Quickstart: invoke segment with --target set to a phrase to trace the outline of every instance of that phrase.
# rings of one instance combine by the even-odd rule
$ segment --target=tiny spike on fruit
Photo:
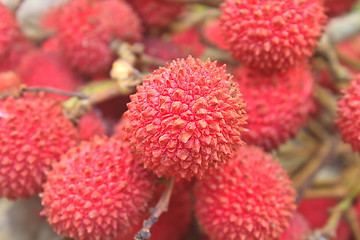
[[[240,239],[253,240],[278,240],[284,230],[289,226],[289,222],[295,209],[295,191],[292,187],[288,176],[286,172],[279,164],[275,162],[271,156],[266,154],[259,148],[251,146],[242,146],[223,167],[218,169],[212,174],[206,176],[196,184],[194,193],[196,199],[195,212],[200,224],[211,239],[222,240],[236,240]]]
[[[249,131],[244,133],[242,138],[246,143],[263,147],[267,151],[275,149],[281,144],[293,137],[299,132],[300,128],[304,126],[310,113],[314,106],[314,79],[308,65],[301,65],[292,68],[286,73],[266,76],[250,69],[242,67],[235,70],[234,75],[235,80],[239,82],[239,88],[247,105],[245,109],[248,115],[248,123],[246,127]]]
[[[316,42],[321,35],[323,26],[326,19],[323,6],[319,0],[305,0],[301,1],[287,0],[226,0],[222,8],[223,13],[220,19],[223,33],[233,57],[245,65],[265,73],[279,72],[280,71],[284,72],[299,61],[312,55]]]
[[[79,135],[76,129],[71,122],[63,114],[63,110],[60,102],[42,93],[35,95],[31,93],[17,99],[13,97],[8,97],[0,101],[0,196],[10,198],[8,199],[25,198],[37,194],[42,190],[42,185],[46,179],[45,175],[46,171],[50,170],[52,164],[60,159],[60,155],[65,152],[71,147],[77,144],[79,140]]]
[[[159,177],[163,175],[167,177],[185,178],[189,179],[194,176],[201,178],[209,168],[213,168],[221,165],[227,160],[236,144],[243,145],[240,137],[246,118],[242,99],[236,83],[232,81],[232,76],[225,73],[225,66],[217,67],[215,62],[208,60],[204,63],[189,56],[186,60],[182,59],[172,63],[155,71],[145,79],[142,86],[138,86],[137,93],[131,96],[131,102],[127,105],[129,109],[124,115],[126,122],[125,129],[127,133],[126,139],[130,141],[133,153],[144,163],[145,167],[154,171]]]
[[[351,82],[347,89],[343,90],[343,97],[337,101],[338,111],[337,109],[338,116],[337,123],[341,132],[343,140],[351,145],[354,151],[360,152],[360,124],[359,120],[360,114],[360,75],[357,75]]]
[[[154,198],[156,178],[135,161],[126,144],[118,139],[94,137],[90,142],[83,142],[77,147],[71,149],[61,157],[61,161],[53,165],[53,170],[48,173],[48,180],[44,185],[44,192],[42,196],[43,212],[47,217],[49,222],[58,234],[79,240],[98,240],[121,239],[129,233],[133,227],[138,225],[149,209],[149,204]]]

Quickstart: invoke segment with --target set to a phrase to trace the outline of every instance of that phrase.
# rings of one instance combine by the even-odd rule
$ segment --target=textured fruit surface
[[[97,136],[105,136],[107,131],[105,123],[100,115],[93,111],[91,111],[82,117],[79,124],[81,139],[84,140],[90,140],[92,137]]]
[[[141,218],[148,210],[148,204],[153,198],[156,178],[144,170],[142,166],[135,162],[127,147],[120,140],[95,137],[89,142],[83,142],[77,147],[73,148],[63,155],[61,161],[53,166],[53,170],[48,173],[48,180],[44,187],[44,192],[42,196],[43,212],[47,217],[49,222],[58,234],[80,240],[97,240],[120,239],[142,220]]]
[[[192,56],[197,58],[201,56],[204,52],[206,50],[206,46],[201,42],[201,39],[199,34],[196,28],[190,28],[186,30],[172,35],[172,42],[179,46],[182,50],[184,55],[192,55]]]
[[[73,71],[58,54],[52,52],[34,51],[23,57],[21,62],[17,69],[17,73],[25,84],[29,86],[37,86],[57,88],[58,89],[68,91],[75,91],[82,83],[82,79],[76,74]],[[64,96],[56,95],[57,97],[64,98]]]
[[[276,148],[290,138],[294,137],[298,132],[302,126],[304,126],[314,105],[314,79],[307,65],[300,65],[299,67],[292,69],[287,74],[278,74],[266,76],[246,68],[238,68],[234,74],[234,78],[238,81],[240,90],[247,105],[245,109],[248,115],[248,123],[246,127],[250,131],[243,133],[242,138],[246,143],[260,146],[267,150],[271,150]]]
[[[311,230],[307,221],[302,215],[297,212],[295,212],[294,211],[292,220],[290,222],[290,227],[285,230],[281,236],[281,240],[302,240],[306,239],[307,234],[309,234]]]
[[[232,76],[225,73],[225,66],[217,67],[215,62],[208,60],[204,63],[189,56],[186,60],[182,59],[172,63],[155,71],[143,81],[143,85],[137,87],[137,93],[131,96],[131,102],[127,104],[129,110],[123,115],[130,121],[126,124],[127,138],[131,144],[132,150],[144,164],[145,168],[153,170],[159,177],[163,175],[167,177],[174,176],[178,178],[190,178],[194,176],[201,178],[208,169],[221,165],[227,160],[236,144],[242,145],[240,137],[246,119],[244,109],[245,105],[237,88],[237,84],[232,81]]]
[[[331,209],[334,208],[339,201],[335,199],[327,198],[313,198],[309,199],[305,199],[300,202],[298,206],[298,211],[308,222],[312,230],[318,229],[323,227],[326,223],[330,215]],[[347,240],[351,239],[351,231],[345,220],[341,220],[336,230],[336,238],[330,240]]]
[[[325,4],[324,5],[326,10],[326,14],[331,17],[334,17],[342,14],[345,13],[350,10],[357,0],[325,0]]]
[[[2,61],[4,56],[16,38],[18,37],[19,33],[19,29],[14,14],[1,3],[0,4],[0,62]]]
[[[139,15],[142,19],[145,24],[149,26],[156,26],[163,27],[169,25],[184,9],[185,5],[181,3],[170,2],[163,0],[127,0],[129,4],[131,4],[135,10]]]
[[[325,22],[324,10],[320,0],[306,0],[302,1],[284,0],[227,0],[222,7],[223,12],[220,19],[223,33],[234,58],[238,60],[246,66],[265,72],[285,71],[291,66],[300,60],[312,55],[316,42],[321,35],[322,31],[322,26]]]
[[[259,148],[251,146],[242,146],[223,167],[218,169],[213,174],[205,176],[202,180],[198,181],[194,192],[196,197],[195,214],[198,218],[200,224],[211,239],[222,240],[236,240],[240,239],[253,240],[277,240],[288,226],[292,216],[292,212],[295,208],[295,192],[291,185],[289,178],[286,172],[279,164],[275,162],[271,156],[266,154]]]
[[[337,101],[338,108],[337,113],[338,113],[338,117],[337,121],[342,137],[344,141],[351,144],[352,148],[356,151],[360,151],[360,123],[358,119],[360,118],[360,108],[359,110],[360,102],[360,75],[357,75],[350,83],[350,84],[343,92],[343,97]]]
[[[138,18],[129,6],[125,2],[112,0],[104,1],[77,0],[69,3],[63,6],[62,11],[58,10],[50,13],[57,14],[58,20],[55,25],[58,35],[60,48],[66,58],[72,66],[81,72],[92,75],[105,73],[110,70],[112,61],[115,57],[110,48],[110,44],[113,39],[118,38],[127,41],[137,41],[141,39],[142,35],[142,29]]]
[[[79,138],[77,130],[70,121],[63,114],[60,102],[41,93],[37,95],[27,94],[26,96],[16,99],[10,97],[0,100],[0,195],[11,199],[18,198],[25,198],[38,193],[42,190],[42,185],[46,179],[45,173],[49,170],[52,164],[60,159],[60,155],[64,153],[71,147],[77,144]]]

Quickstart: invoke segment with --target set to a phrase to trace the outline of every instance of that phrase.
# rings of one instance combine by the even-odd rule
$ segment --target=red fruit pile
[[[233,57],[245,65],[251,68],[268,73],[276,71],[285,71],[297,63],[302,61],[313,54],[313,49],[322,32],[322,28],[326,19],[321,1],[315,0],[294,1],[292,0],[226,0],[224,5],[221,8],[223,12],[220,19],[222,30]]]
[[[209,168],[221,166],[229,157],[236,144],[243,145],[240,137],[245,121],[244,103],[235,83],[230,75],[225,73],[225,66],[219,68],[209,60],[204,63],[189,56],[186,60],[182,59],[160,68],[144,79],[143,85],[137,87],[137,93],[131,96],[131,102],[127,105],[129,109],[124,115],[127,119],[128,123],[125,129],[133,152],[144,164],[145,168],[152,169],[160,178],[163,174],[167,177],[185,178],[189,179],[194,176],[201,178]]]
[[[4,3],[0,3],[0,64],[3,60],[4,62],[4,57],[7,52],[12,44],[20,34],[20,30],[19,30],[17,22],[13,13],[2,4]]]
[[[287,175],[280,165],[273,160],[271,156],[265,154],[261,149],[250,146],[244,146],[237,151],[223,168],[217,170],[213,174],[205,176],[201,181],[197,182],[195,191],[196,203],[195,210],[200,224],[211,239],[224,240],[233,240],[237,239],[256,240],[260,239],[273,240],[279,239],[283,231],[289,226],[289,222],[292,216],[292,212],[295,208],[295,192]]]
[[[65,152],[71,147],[77,144],[79,137],[77,130],[69,120],[64,116],[62,107],[59,101],[41,93],[37,95],[29,94],[19,98],[9,97],[0,100],[0,173],[0,196],[12,199],[17,198],[25,198],[39,193],[42,189],[42,184],[46,181],[45,172],[51,169],[51,164],[60,160],[60,155]]]
[[[139,224],[143,216],[149,209],[148,203],[152,200],[154,194],[155,178],[147,172],[136,162],[126,146],[117,139],[109,139],[96,137],[89,142],[84,142],[63,155],[61,161],[53,166],[53,170],[48,173],[48,180],[44,187],[44,192],[42,196],[42,203],[44,207],[44,212],[55,231],[61,235],[81,240],[116,239],[122,239],[131,229]]]

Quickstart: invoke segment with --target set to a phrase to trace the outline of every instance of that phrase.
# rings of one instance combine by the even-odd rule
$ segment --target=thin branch
[[[22,87],[19,92],[19,95],[21,95],[25,92],[46,92],[56,94],[73,97],[76,97],[80,99],[86,99],[90,97],[86,94],[78,92],[74,92],[64,91],[59,89],[44,87]]]
[[[153,224],[157,221],[161,214],[167,211],[170,200],[171,195],[174,184],[174,177],[171,177],[167,182],[167,184],[165,189],[162,195],[157,204],[152,212],[151,217],[144,221],[142,229],[135,235],[134,240],[143,240],[148,239],[151,237],[150,230]]]
[[[302,172],[297,176],[295,176],[294,180],[293,178],[294,184],[298,183],[297,192],[297,198],[296,202],[299,202],[303,196],[305,192],[311,185],[316,175],[322,167],[329,163],[334,156],[334,151],[335,153],[336,146],[339,141],[339,136],[337,135],[329,142],[325,143],[322,148],[318,151],[317,155],[305,168],[303,172]]]

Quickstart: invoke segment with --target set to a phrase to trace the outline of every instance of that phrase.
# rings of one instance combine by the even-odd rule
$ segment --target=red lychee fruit
[[[16,89],[21,86],[21,81],[19,77],[15,72],[11,71],[7,71],[5,72],[0,72],[0,92],[9,91],[11,91]]]
[[[325,0],[324,7],[325,5],[325,10],[326,14],[330,17],[333,17],[338,16],[350,10],[357,0]]]
[[[3,59],[3,58],[17,37],[19,36],[20,32],[16,19],[13,13],[2,4],[4,3],[0,3],[0,63]]]
[[[343,97],[337,101],[338,111],[337,109],[338,116],[337,123],[339,127],[343,140],[351,145],[354,151],[360,151],[360,140],[359,135],[360,123],[358,120],[360,116],[360,75],[357,75],[350,83],[350,84],[342,93]]]
[[[112,61],[114,60],[115,56],[110,47],[111,41],[117,38],[127,41],[137,41],[141,40],[142,32],[140,21],[128,4],[122,1],[109,0],[104,1],[78,0],[66,3],[61,11],[58,10],[51,13],[58,14],[58,22],[55,27],[58,33],[59,43],[62,52],[65,57],[74,68],[83,73],[91,75],[104,74],[110,70]]]
[[[185,7],[185,4],[182,3],[170,2],[163,0],[126,0],[135,10],[139,15],[143,21],[146,25],[151,26],[164,27],[168,25],[176,18],[181,14]]]
[[[26,198],[38,193],[42,190],[41,186],[46,179],[45,173],[49,170],[52,164],[60,159],[60,155],[64,153],[71,147],[77,144],[79,137],[78,132],[71,122],[64,116],[62,107],[59,101],[44,94],[26,94],[22,97],[18,98],[10,97],[5,98],[0,101],[0,170],[0,196],[11,199],[20,198]]]
[[[281,236],[281,240],[302,240],[306,239],[307,234],[309,234],[311,230],[307,221],[302,215],[297,212],[295,212],[294,211],[292,220],[290,222],[290,226],[283,232]]]
[[[292,187],[288,176],[285,170],[279,164],[275,162],[271,156],[266,154],[259,148],[251,146],[242,146],[223,167],[216,170],[213,174],[207,175],[201,180],[197,182],[194,190],[196,201],[195,208],[195,212],[200,224],[211,239],[222,240],[233,240],[237,239],[256,240],[275,240],[279,239],[282,233],[289,225],[295,206],[294,202],[295,198],[295,191]]]
[[[182,50],[184,55],[191,55],[197,58],[201,56],[204,52],[206,50],[206,46],[201,42],[200,36],[196,28],[190,28],[182,32],[173,34],[172,37],[172,42],[179,46]]]
[[[17,69],[17,72],[24,83],[29,86],[36,86],[57,88],[58,89],[68,91],[74,91],[81,85],[83,81],[80,76],[73,72],[73,71],[58,54],[51,52],[34,51],[24,56],[20,64]],[[57,95],[57,97],[64,98],[63,96]]]
[[[165,175],[167,177],[185,178],[189,179],[194,176],[201,178],[208,169],[221,165],[227,160],[236,144],[243,145],[240,136],[246,119],[243,102],[236,83],[232,81],[232,76],[226,73],[225,66],[217,67],[215,62],[208,60],[204,63],[189,56],[186,60],[182,59],[173,62],[165,67],[161,67],[143,81],[143,85],[137,87],[137,93],[131,96],[131,102],[127,104],[129,109],[124,115],[128,122],[125,128],[127,132],[127,138],[130,142],[132,150],[139,160],[143,162],[145,167],[152,170],[159,176]]]
[[[316,45],[316,42],[321,35],[323,26],[326,19],[321,1],[317,0],[306,0],[302,1],[284,0],[226,0],[222,8],[223,12],[220,20],[221,22],[222,32],[234,58],[238,60],[246,66],[266,73],[270,73],[280,71],[285,72],[290,67],[313,54],[313,49]]]
[[[332,208],[336,206],[339,201],[335,199],[327,198],[314,198],[310,199],[305,199],[300,202],[298,207],[298,211],[308,222],[312,230],[318,229],[324,227],[330,215],[329,215]],[[336,238],[331,240],[347,240],[351,239],[351,231],[349,227],[344,220],[341,220],[336,230]]]
[[[234,78],[238,81],[240,90],[247,105],[245,109],[248,115],[248,123],[246,128],[250,130],[242,135],[242,139],[247,143],[263,147],[266,150],[271,150],[276,148],[283,143],[297,134],[301,127],[305,125],[309,115],[314,106],[314,80],[312,74],[307,65],[301,65],[295,68],[291,68],[288,73],[265,76],[257,71],[253,71],[247,68],[238,68],[234,74]]]
[[[153,199],[156,178],[147,172],[136,162],[126,146],[120,140],[95,137],[89,142],[83,142],[77,147],[73,148],[63,155],[61,161],[53,166],[53,170],[48,173],[48,181],[44,185],[44,192],[42,196],[43,212],[47,217],[49,222],[58,234],[80,240],[97,240],[120,239],[140,223],[142,217],[149,209],[148,203]]]
[[[90,111],[90,112],[83,116],[80,121],[79,125],[81,138],[83,140],[89,140],[95,136],[105,136],[107,131],[105,123],[101,116],[94,111]]]
[[[43,52],[47,52],[60,53],[59,39],[57,37],[53,37],[46,40],[46,41],[42,43],[41,48],[41,49]]]

